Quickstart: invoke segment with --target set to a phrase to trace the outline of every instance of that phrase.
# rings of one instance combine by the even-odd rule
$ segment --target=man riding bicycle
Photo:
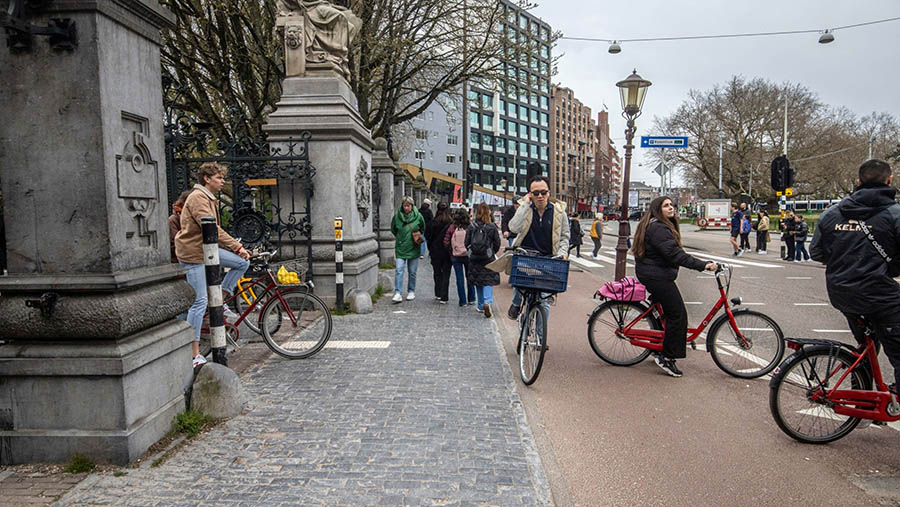
[[[509,223],[509,231],[517,235],[512,247],[536,252],[542,256],[558,256],[566,260],[568,254],[570,230],[568,218],[565,211],[566,206],[565,202],[559,201],[551,204],[549,192],[549,179],[537,173],[528,180],[528,192],[519,202],[519,206]],[[517,319],[522,306],[522,293],[516,288],[512,303],[508,310],[508,317],[513,320]]]
[[[861,165],[858,174],[858,186],[853,193],[825,212],[818,222],[809,250],[812,259],[826,264],[826,284],[831,304],[845,315],[858,342],[863,343],[863,330],[859,328],[858,318],[863,315],[872,323],[878,342],[883,345],[887,356],[894,368],[895,382],[890,389],[896,393],[900,380],[900,285],[892,278],[900,276],[900,206],[895,201],[896,189],[891,186],[892,174],[890,164],[873,158]]]

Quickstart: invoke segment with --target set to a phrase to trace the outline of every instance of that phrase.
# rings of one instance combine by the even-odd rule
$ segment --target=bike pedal
[[[888,422],[884,421],[872,421],[872,424],[878,426],[886,426]]]
[[[690,344],[692,350],[697,350],[697,346],[695,342],[693,341],[691,341]]]

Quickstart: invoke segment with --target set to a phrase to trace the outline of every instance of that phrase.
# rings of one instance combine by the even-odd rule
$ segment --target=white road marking
[[[761,277],[749,276],[742,276],[739,278],[744,279],[758,279]]]
[[[759,302],[744,302],[740,304],[742,305],[751,306],[761,306],[765,305],[765,303]]]
[[[784,268],[785,266],[781,265],[758,262],[744,260],[734,257],[723,257],[709,254],[705,252],[692,250],[690,253],[698,258],[705,259],[717,260],[727,264],[761,267],[766,268]]]
[[[400,310],[396,311],[394,311],[391,313],[398,314],[406,314],[407,312]]]
[[[602,265],[580,258],[581,257],[571,256],[570,260],[581,266],[589,268],[597,268],[602,267]]]
[[[610,257],[603,255],[598,255],[599,259],[597,260],[602,260],[608,262],[609,262],[614,265],[616,261],[614,257]],[[626,261],[626,265],[629,267],[634,267],[633,263],[627,262]],[[633,257],[629,255],[630,256],[627,256],[626,260],[631,259],[629,260],[633,260]]]
[[[345,349],[386,349],[391,345],[391,341],[364,341],[342,340],[332,340],[327,342],[324,348]],[[314,346],[316,342],[312,341],[291,341],[280,345],[284,348],[289,350],[293,348],[308,349]]]
[[[684,304],[693,305],[699,305],[703,304],[703,302],[695,301],[685,301]]]
[[[830,304],[826,303],[794,303],[794,306],[827,306]]]
[[[789,276],[784,278],[792,280],[810,280],[813,278],[811,277],[805,277]]]
[[[822,333],[851,333],[851,331],[849,330],[841,330],[819,329],[812,329],[813,332]]]
[[[697,275],[696,278],[701,279],[715,279],[715,276],[701,275]]]

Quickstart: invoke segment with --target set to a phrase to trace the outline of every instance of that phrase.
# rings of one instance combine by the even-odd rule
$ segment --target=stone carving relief
[[[362,25],[362,21],[348,8],[337,6],[326,0],[276,0],[277,15],[276,24],[285,41],[285,69],[287,77],[302,76],[320,71],[337,73],[345,79],[349,79],[348,53],[350,45]]]
[[[360,214],[361,220],[364,224],[368,217],[372,205],[371,184],[371,175],[369,171],[369,165],[364,156],[361,156],[360,162],[355,177],[355,183],[357,208]]]
[[[135,246],[156,249],[158,245],[157,231],[151,230],[150,219],[159,199],[158,163],[152,159],[150,151],[145,142],[145,136],[148,129],[148,119],[123,111],[122,120],[124,146],[116,157],[116,164],[118,196],[123,202],[131,221],[126,230],[126,237],[129,241],[136,242]]]

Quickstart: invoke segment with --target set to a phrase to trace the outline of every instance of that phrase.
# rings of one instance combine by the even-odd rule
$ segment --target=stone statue
[[[348,52],[350,44],[360,29],[362,22],[349,8],[337,6],[326,0],[277,0],[277,25],[284,29],[286,76],[299,76],[332,71],[349,80]]]

